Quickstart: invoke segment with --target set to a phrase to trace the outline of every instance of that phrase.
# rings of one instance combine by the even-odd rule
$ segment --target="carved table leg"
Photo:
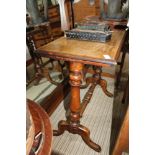
[[[106,80],[102,79],[101,78],[101,67],[95,67],[94,65],[95,75],[94,73],[93,77],[89,77],[86,79],[86,83],[82,88],[84,88],[88,87],[88,86],[91,82],[92,84],[84,97],[83,101],[82,102],[82,106],[80,114],[81,118],[82,116],[84,111],[86,107],[91,99],[93,93],[97,84],[99,84],[101,87],[103,91],[108,97],[112,97],[114,95],[108,91],[107,88],[107,84]],[[81,88],[81,86],[79,87]]]
[[[101,76],[102,70],[101,72],[101,67],[96,66],[92,67],[94,68],[95,74],[94,73],[93,77],[90,77],[86,79],[86,83],[88,83],[85,85],[89,85],[91,83],[99,84],[101,87],[103,91],[108,97],[112,97],[114,95],[108,91],[107,88],[107,84],[106,80],[102,79],[101,80]]]
[[[58,130],[53,130],[53,134],[54,136],[58,136],[64,133],[65,129],[66,131],[69,125],[67,121],[61,120],[58,124]]]
[[[104,79],[100,80],[99,86],[100,85],[104,93],[109,97],[113,97],[113,94],[108,91],[107,90],[107,84],[106,80],[102,80]]]
[[[93,149],[98,152],[102,151],[101,150],[101,147],[97,144],[93,142],[90,138],[90,133],[89,129],[81,125],[79,127],[79,133],[86,144]]]
[[[58,123],[58,130],[54,130],[54,135],[58,136],[64,133],[65,129],[66,130],[74,134],[79,134],[87,145],[96,151],[100,152],[101,151],[101,147],[95,143],[90,139],[90,133],[89,129],[88,129],[80,124],[80,112],[81,108],[80,101],[80,88],[82,76],[82,71],[83,65],[80,63],[74,62],[70,62],[70,73],[69,78],[70,76],[71,93],[70,108],[70,112],[69,116],[66,121],[63,120]]]

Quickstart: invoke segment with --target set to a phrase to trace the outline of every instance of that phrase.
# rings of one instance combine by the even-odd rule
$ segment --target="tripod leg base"
[[[104,93],[109,97],[113,97],[113,94],[108,91],[107,88],[107,82],[106,81],[102,79],[102,81],[101,79],[99,85],[100,85]]]

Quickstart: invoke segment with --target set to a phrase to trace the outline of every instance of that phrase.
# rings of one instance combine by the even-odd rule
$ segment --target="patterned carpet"
[[[120,87],[117,92],[116,90],[115,93],[115,97],[113,98],[108,97],[104,94],[99,86],[96,87],[93,95],[91,100],[86,109],[81,120],[81,124],[89,128],[90,130],[90,138],[95,142],[101,146],[102,150],[100,153],[96,152],[89,147],[83,142],[82,138],[78,135],[74,135],[66,131],[63,135],[56,137],[55,138],[54,136],[52,149],[53,149],[52,155],[99,155],[97,154],[104,155],[109,155],[109,152],[110,146],[113,142],[115,138],[117,133],[116,130],[116,126],[118,126],[117,120],[118,122],[118,119],[120,123],[120,118],[122,114],[120,110],[124,108],[120,101],[123,95],[122,91],[124,87],[124,84],[126,80],[126,76],[125,72],[122,76]],[[28,88],[27,89],[27,98],[31,99],[39,103],[53,90],[54,90],[55,86],[51,84],[47,81],[43,78],[38,86],[32,86]],[[68,102],[69,98],[69,94],[63,102],[62,100],[62,102],[51,116],[50,118],[53,128],[53,129],[57,129],[57,125],[60,120],[65,120],[65,115],[67,115],[65,108],[64,108]],[[114,80],[109,78],[106,78],[106,79],[108,83],[108,90],[113,93],[114,93]],[[81,90],[81,101],[83,97],[88,88],[86,89]],[[124,155],[126,154],[125,152]]]

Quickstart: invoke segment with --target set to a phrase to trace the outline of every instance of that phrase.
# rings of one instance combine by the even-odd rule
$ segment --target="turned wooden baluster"
[[[95,82],[97,82],[101,87],[104,93],[109,97],[113,97],[113,94],[108,91],[107,88],[107,81],[103,79],[101,79],[102,67],[96,67],[98,66],[94,67],[94,69],[96,73],[94,77],[95,78]]]
[[[80,124],[80,113],[81,109],[80,100],[80,88],[82,76],[82,72],[83,66],[81,63],[74,62],[70,62],[70,76],[69,74],[70,80],[69,82],[71,86],[71,93],[70,108],[70,112],[69,116],[66,121],[62,120],[58,123],[58,130],[54,130],[54,135],[57,136],[58,136],[64,133],[65,129],[66,130],[74,134],[79,134],[87,145],[96,151],[99,152],[101,151],[101,147],[95,143],[90,139],[90,133],[89,129]]]
[[[106,80],[105,80],[101,78],[102,68],[98,66],[93,66],[93,68],[95,72],[96,73],[92,76],[94,77],[88,77],[86,80],[86,86],[84,87],[86,87],[91,83],[93,83],[97,85],[98,83],[100,85],[104,93],[109,97],[113,97],[113,93],[112,95],[107,89],[107,84]]]
[[[82,105],[80,113],[81,118],[82,116],[84,111],[90,101],[96,86],[98,84],[100,85],[103,91],[108,97],[112,97],[114,95],[110,93],[107,89],[107,84],[106,80],[102,79],[101,78],[101,74],[102,72],[101,67],[98,67],[94,66],[93,69],[94,67],[95,75],[94,73],[93,77],[88,77],[86,80],[86,84],[81,87],[84,88],[88,87],[91,82],[91,85],[89,89],[85,95],[82,101]]]

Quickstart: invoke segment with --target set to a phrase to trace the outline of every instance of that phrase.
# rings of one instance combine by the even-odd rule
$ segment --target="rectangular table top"
[[[64,37],[62,37],[45,45],[41,47],[36,50],[36,53],[42,56],[59,59],[69,61],[82,61],[82,63],[88,64],[92,64],[94,63],[98,65],[107,64],[113,65],[117,64],[117,60],[120,52],[120,50],[124,41],[125,35],[126,34],[124,30],[114,30],[112,33],[112,37],[110,41],[104,43],[87,41],[75,40],[68,39]]]

